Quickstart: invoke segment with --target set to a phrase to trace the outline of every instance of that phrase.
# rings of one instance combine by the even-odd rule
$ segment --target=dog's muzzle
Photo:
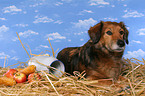
[[[120,52],[124,51],[125,46],[125,42],[124,41],[119,39],[119,41],[118,39],[116,43],[112,45],[111,50],[115,52]]]
[[[119,47],[124,47],[125,45],[124,41],[123,40],[119,40],[118,39],[117,44]]]

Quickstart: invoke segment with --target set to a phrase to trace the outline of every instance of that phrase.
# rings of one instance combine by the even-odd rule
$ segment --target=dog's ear
[[[101,22],[92,27],[88,30],[88,33],[90,37],[94,44],[98,43],[101,37],[101,33],[103,25],[104,22],[102,20]]]
[[[127,45],[128,43],[129,45],[128,36],[129,32],[126,27],[124,23],[122,22],[119,23],[125,32],[124,36],[123,37]]]

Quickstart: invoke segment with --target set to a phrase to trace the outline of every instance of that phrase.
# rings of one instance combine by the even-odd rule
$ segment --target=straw
[[[54,86],[49,78],[45,72],[41,70],[41,72],[43,72],[50,83],[53,88],[57,94],[59,96],[59,94]]]
[[[49,43],[52,50],[53,56],[54,57],[55,57],[55,53],[50,41],[49,37],[48,39]]]
[[[28,52],[24,46],[17,32],[16,33],[21,44],[24,49],[29,57],[30,58],[31,58]]]
[[[81,72],[74,72],[74,76],[70,75],[68,76],[67,74],[60,77],[59,78],[54,76],[53,74],[50,74],[44,71],[42,71],[39,73],[41,76],[41,80],[30,83],[26,82],[21,84],[17,84],[14,86],[10,87],[2,85],[0,85],[0,96],[37,96],[56,96],[60,95],[65,96],[72,96],[76,95],[81,96],[116,96],[120,95],[125,96],[144,96],[145,94],[145,65],[140,65],[140,62],[138,61],[135,62],[137,63],[131,62],[135,60],[133,59],[127,60],[125,60],[123,64],[125,65],[124,69],[122,70],[126,70],[126,74],[127,81],[121,81],[117,82],[121,85],[122,84],[126,84],[126,86],[130,86],[130,89],[128,89],[119,93],[116,87],[114,88],[112,85],[110,86],[97,85],[99,80],[92,80],[90,81],[86,79],[85,78],[84,76],[85,72],[79,73]],[[0,72],[0,76],[1,76],[8,70],[7,66],[6,68],[1,68]],[[133,75],[134,80],[132,82],[132,75]],[[133,74],[130,73],[134,72],[134,74]]]
[[[5,56],[4,64],[3,68],[5,68],[6,64],[6,62],[7,56]]]

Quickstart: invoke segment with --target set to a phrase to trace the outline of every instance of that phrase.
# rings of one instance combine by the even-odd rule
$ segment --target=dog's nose
[[[125,44],[123,40],[118,40],[117,43],[118,46],[121,47],[125,46]]]

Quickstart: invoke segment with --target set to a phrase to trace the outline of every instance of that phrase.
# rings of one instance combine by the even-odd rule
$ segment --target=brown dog
[[[81,47],[74,47],[66,48],[59,52],[57,58],[64,63],[66,72],[71,73],[72,75],[73,71],[77,71],[81,72],[85,70],[86,74],[86,78],[93,80],[96,79],[102,79],[113,78],[113,80],[117,80],[120,74],[121,74],[121,70],[123,65],[121,62],[122,57],[125,47],[125,41],[128,45],[128,31],[123,22],[118,23],[109,21],[105,22],[102,21],[96,25],[92,27],[88,30],[88,33],[90,37],[90,40],[85,44]]]

